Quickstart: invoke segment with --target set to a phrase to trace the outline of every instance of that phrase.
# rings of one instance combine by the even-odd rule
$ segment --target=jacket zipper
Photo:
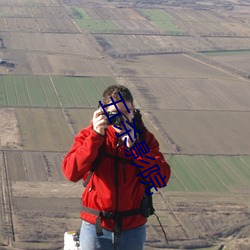
[[[119,212],[119,161],[118,154],[119,140],[118,138],[116,146],[115,159],[114,165],[115,169],[115,177],[116,195],[116,208],[115,213],[116,217],[115,218],[115,222],[114,239],[114,247],[116,250],[117,240],[117,234],[118,236],[121,232],[122,224],[122,216]]]
[[[119,193],[118,191],[119,185],[118,176],[119,178],[118,173],[118,163],[119,165],[118,160],[118,146],[116,146],[115,161],[114,165],[115,171],[115,179],[116,195],[116,213],[118,210],[118,201]]]
[[[126,165],[125,161],[122,161],[122,164],[123,176],[124,183],[126,183]]]

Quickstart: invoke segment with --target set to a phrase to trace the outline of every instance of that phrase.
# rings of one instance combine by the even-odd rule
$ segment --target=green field
[[[174,18],[162,10],[156,9],[139,9],[139,12],[143,15],[149,20],[153,23],[159,28],[163,30],[168,32],[172,32],[176,34],[182,34],[183,32],[183,30],[178,27],[175,23],[175,22]]]
[[[172,16],[168,15],[167,13],[162,10],[156,9],[138,9],[146,18],[152,21],[157,21],[155,20],[161,21],[159,20],[169,21],[173,21],[173,20]]]
[[[92,32],[115,32],[119,30],[121,30],[120,29],[113,20],[94,19],[90,16],[88,14],[83,8],[75,7],[71,9],[71,15],[76,23],[79,27],[81,29],[85,31]],[[174,34],[177,35],[183,34],[183,30],[178,27],[175,23],[175,22],[174,18],[162,10],[156,9],[138,9],[138,11],[150,21],[156,25],[159,28],[163,30]]]
[[[84,9],[77,7],[75,7],[71,9],[71,14],[72,16],[79,28],[85,31],[92,32],[114,32],[118,30],[119,30],[119,28],[112,20],[108,20],[94,19],[90,16],[87,13]]]
[[[165,156],[170,165],[172,170],[172,174],[169,185],[164,189],[170,191],[207,192],[228,192],[235,188],[241,188],[250,187],[250,156],[241,156],[237,157],[227,156],[175,156],[169,157]]]
[[[0,76],[0,107],[73,107],[96,107],[99,100],[104,89],[108,86],[116,83],[115,79],[111,77],[73,77],[51,76],[53,77],[45,76]]]
[[[111,20],[104,20],[86,19],[84,20],[80,19],[76,19],[75,21],[79,27],[80,28],[83,30],[91,32],[106,32],[106,31],[110,32],[114,32],[119,30],[119,27]]]
[[[74,19],[91,19],[91,18],[84,9],[78,7],[75,7],[71,8],[71,14]]]
[[[207,56],[221,56],[219,55],[228,56],[241,55],[250,54],[250,50],[241,50],[229,51],[224,50],[220,51],[210,51],[202,52],[202,54],[205,54]]]

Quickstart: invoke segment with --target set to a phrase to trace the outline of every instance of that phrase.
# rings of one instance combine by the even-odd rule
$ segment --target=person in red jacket
[[[142,250],[146,237],[146,217],[142,211],[142,202],[145,198],[145,183],[147,183],[147,191],[153,187],[156,189],[165,186],[169,179],[171,170],[163,155],[159,149],[159,144],[153,134],[148,131],[144,126],[143,136],[139,140],[137,127],[133,126],[135,112],[132,94],[130,93],[129,89],[121,85],[112,85],[105,90],[102,97],[101,108],[95,111],[90,125],[79,132],[75,138],[72,147],[65,157],[62,164],[62,169],[65,176],[68,180],[75,182],[82,180],[88,181],[85,189],[82,195],[82,210],[81,214],[82,224],[80,232],[80,246],[82,250],[93,250],[97,249],[106,250],[112,249],[127,250]],[[118,124],[113,124],[108,114],[115,114],[121,118]],[[94,172],[93,165],[97,165]],[[122,123],[125,127],[120,127]],[[98,163],[95,161],[99,157]],[[152,192],[146,194],[149,196]],[[144,156],[142,153],[144,149]]]

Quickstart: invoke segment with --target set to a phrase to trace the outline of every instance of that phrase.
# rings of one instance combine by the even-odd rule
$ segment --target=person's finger
[[[94,123],[95,125],[95,127],[106,125],[108,125],[108,123],[106,117],[97,117],[97,118]]]
[[[94,112],[93,117],[96,118],[99,116],[100,116],[101,112],[102,113],[104,112],[100,109],[99,109],[95,111]]]

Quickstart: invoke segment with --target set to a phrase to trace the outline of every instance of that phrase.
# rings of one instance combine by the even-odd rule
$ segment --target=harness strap
[[[120,233],[122,225],[122,218],[136,215],[141,214],[141,208],[134,209],[125,211],[117,212],[109,212],[98,210],[84,206],[83,204],[82,206],[82,211],[97,216],[96,221],[96,225],[95,223],[96,228],[96,232],[97,236],[102,236],[103,234],[101,226],[101,219],[112,219],[116,221],[115,226],[115,233]]]
[[[105,145],[105,141],[104,141],[101,146],[100,146],[98,150],[98,154],[95,160],[93,161],[91,169],[85,181],[83,181],[83,186],[86,187],[93,174],[96,170],[98,166],[104,151]]]
[[[86,178],[83,182],[83,186],[86,187],[90,180],[93,174],[93,171],[90,171],[87,176]]]

